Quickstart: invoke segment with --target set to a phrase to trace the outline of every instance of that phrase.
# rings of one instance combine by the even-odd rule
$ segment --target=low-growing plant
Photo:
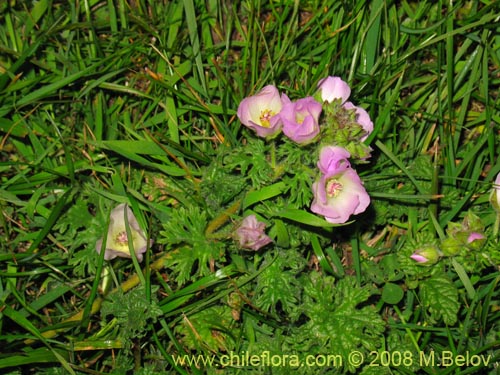
[[[496,374],[500,361],[500,252],[499,73],[498,3],[487,1],[321,1],[105,1],[13,0],[0,5],[0,169],[1,240],[0,251],[0,369],[9,374],[289,374],[291,370],[303,374]]]

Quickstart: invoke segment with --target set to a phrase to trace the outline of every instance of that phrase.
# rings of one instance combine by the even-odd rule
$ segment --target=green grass
[[[496,1],[245,1],[83,0],[78,2],[54,0],[23,1],[11,0],[0,3],[0,342],[0,369],[6,373],[149,374],[290,373],[290,366],[224,366],[224,355],[240,353],[307,356],[339,355],[345,361],[339,366],[301,366],[299,373],[428,374],[495,374],[500,365],[500,272],[499,217],[488,199],[500,167],[500,105],[498,97],[500,64],[499,5]],[[334,228],[309,211],[310,184],[316,176],[314,151],[282,141],[263,142],[241,125],[235,113],[241,100],[272,83],[292,99],[314,94],[319,80],[329,75],[341,76],[353,88],[350,100],[368,110],[375,129],[366,142],[374,149],[368,163],[355,165],[372,199],[371,207],[351,224]],[[128,259],[106,260],[95,251],[95,242],[105,234],[112,208],[127,202],[154,243],[141,265]],[[418,266],[408,257],[417,249],[442,245],[472,227],[487,237],[479,249],[465,248],[431,266]],[[275,244],[258,252],[242,251],[231,238],[234,227],[249,212],[264,220]],[[442,353],[479,355],[489,359],[478,364],[439,366]],[[184,354],[214,356],[214,365],[175,362]],[[366,358],[359,368],[347,363],[348,355],[358,349]],[[417,361],[421,354],[437,353],[435,363]],[[397,364],[398,354],[408,361]]]

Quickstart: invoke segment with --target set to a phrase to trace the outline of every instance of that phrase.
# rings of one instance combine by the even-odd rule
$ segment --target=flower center
[[[343,186],[338,180],[334,179],[329,179],[326,184],[326,191],[328,198],[337,197],[340,192],[342,191],[343,187]]]
[[[301,125],[303,123],[306,116],[302,113],[298,113],[300,112],[296,113],[295,120],[296,118],[296,123]]]
[[[116,243],[117,243],[121,245],[128,245],[128,239],[127,234],[124,230],[117,235],[115,239]]]
[[[270,120],[274,115],[274,114],[270,109],[266,109],[261,111],[260,118],[259,117],[260,121],[262,127],[268,128],[272,125],[270,125]]]

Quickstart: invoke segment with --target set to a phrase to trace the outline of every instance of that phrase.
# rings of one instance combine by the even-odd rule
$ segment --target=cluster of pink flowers
[[[319,81],[317,92],[314,97],[310,96],[293,101],[273,85],[266,86],[259,92],[242,100],[237,111],[237,115],[243,125],[254,131],[258,136],[270,139],[281,133],[299,145],[307,145],[317,141],[319,158],[317,165],[319,170],[319,177],[312,185],[314,198],[310,208],[312,212],[324,216],[328,222],[339,224],[347,222],[351,216],[364,212],[370,203],[370,199],[359,176],[351,166],[349,159],[354,157],[362,161],[368,159],[370,149],[362,143],[373,130],[373,124],[367,112],[348,101],[351,91],[350,86],[340,78],[331,76]]]
[[[273,137],[283,130],[284,134],[297,143],[304,144],[312,141],[319,133],[319,117],[323,108],[313,97],[308,97],[292,102],[286,94],[280,94],[276,86],[268,85],[255,95],[243,99],[239,106],[237,113],[238,117],[243,124],[256,132],[259,137]]]
[[[285,93],[281,94],[275,86],[271,85],[266,86],[257,94],[243,99],[238,108],[237,115],[242,124],[255,131],[258,136],[269,138],[276,136],[281,130],[289,138],[299,144],[307,144],[313,142],[320,134],[320,117],[325,105],[340,104],[343,109],[354,113],[354,120],[363,131],[358,141],[364,141],[373,129],[373,123],[365,109],[356,106],[348,100],[351,90],[347,83],[338,77],[329,76],[318,83],[318,92],[315,97],[309,96],[292,102]],[[327,127],[332,124],[325,123]]]

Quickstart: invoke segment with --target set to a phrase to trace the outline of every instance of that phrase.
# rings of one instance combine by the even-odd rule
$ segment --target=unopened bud
[[[432,265],[438,262],[440,255],[441,255],[437,247],[433,245],[428,245],[424,247],[416,250],[410,257],[411,258],[420,264],[425,265]]]

